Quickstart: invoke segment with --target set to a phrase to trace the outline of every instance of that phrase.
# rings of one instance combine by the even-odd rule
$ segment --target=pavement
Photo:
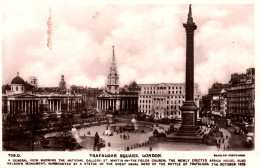
[[[231,133],[227,130],[223,128],[219,128],[221,129],[219,130],[223,132],[223,138],[220,137],[216,138],[218,143],[220,144],[220,148],[217,150],[222,151],[229,150],[230,148]]]
[[[136,148],[141,145],[140,144],[144,143],[148,143],[149,137],[152,136],[152,131],[150,131],[143,133],[136,133],[132,132],[118,133],[118,135],[115,131],[112,136],[103,135],[103,133],[106,129],[107,125],[103,125],[99,126],[94,126],[87,128],[83,128],[79,130],[79,135],[82,136],[87,135],[87,134],[90,130],[91,135],[94,135],[97,131],[101,139],[105,140],[106,145],[105,147],[100,149],[102,151],[125,151],[129,146],[129,149],[134,148]],[[129,140],[128,138],[124,139],[123,137],[124,133],[127,137],[129,134]],[[88,150],[86,149],[81,149],[84,150]],[[110,146],[108,145],[109,143],[110,145]]]

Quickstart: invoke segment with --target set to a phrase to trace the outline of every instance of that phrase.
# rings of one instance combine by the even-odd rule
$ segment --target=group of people
[[[148,141],[146,141],[142,143],[137,143],[133,145],[129,146],[124,149],[120,149],[126,151],[130,151],[132,149],[141,147],[149,145],[151,143]],[[152,147],[150,147],[150,151],[152,151]]]
[[[130,139],[130,135],[128,133],[127,135],[125,134],[121,135],[123,134],[120,134],[120,139]]]
[[[222,143],[223,147],[223,150],[229,149],[230,147],[230,139],[227,135],[226,137],[226,140],[228,140],[228,144],[225,144],[225,137],[221,138],[218,139],[217,146],[218,151],[219,151]]]

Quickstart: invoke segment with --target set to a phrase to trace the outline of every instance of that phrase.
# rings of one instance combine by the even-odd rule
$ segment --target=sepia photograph
[[[69,153],[82,152],[136,152],[185,151],[234,152],[255,151],[255,4],[199,4],[147,3],[117,3],[110,1],[102,1],[102,3],[86,3],[82,1],[12,1],[2,2],[2,142],[2,152],[36,152],[65,151]]]

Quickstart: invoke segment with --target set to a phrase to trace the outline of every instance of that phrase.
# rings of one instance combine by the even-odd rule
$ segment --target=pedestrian
[[[224,139],[223,137],[222,143],[224,143]]]

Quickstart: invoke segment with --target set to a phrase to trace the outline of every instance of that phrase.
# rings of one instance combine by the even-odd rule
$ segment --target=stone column
[[[24,100],[24,110],[27,115],[27,102],[28,101]]]
[[[34,114],[34,102],[35,101],[31,100],[31,114]]]
[[[58,100],[59,99],[55,100],[56,107],[56,111],[59,111],[59,107]]]
[[[116,110],[116,99],[114,99],[112,103],[113,106],[113,110]]]
[[[35,113],[34,112],[34,102],[35,101],[31,100],[31,114]]]
[[[13,111],[13,105],[12,100],[9,100],[10,106],[10,112],[12,115]]]
[[[10,112],[11,107],[10,109],[11,106],[10,101],[11,100],[7,100],[7,112]]]
[[[52,111],[55,112],[55,100],[52,100]]]
[[[49,108],[50,113],[51,111],[51,100],[48,100]]]
[[[67,111],[69,111],[69,99],[67,99]]]
[[[53,100],[51,99],[50,101],[51,107],[50,111],[53,112]]]
[[[38,114],[39,113],[38,108],[38,100],[36,100],[35,103],[35,112]]]
[[[25,101],[21,100],[20,104],[21,102],[21,111],[25,112],[24,111],[24,109],[23,102]]]
[[[98,111],[99,109],[99,102],[97,98],[97,105],[96,103],[97,109]]]
[[[182,112],[182,124],[180,128],[178,133],[179,135],[192,136],[196,136],[198,128],[196,122],[196,113],[198,108],[197,107],[194,101],[194,32],[197,28],[197,27],[193,21],[191,8],[190,4],[188,16],[187,23],[183,24],[184,29],[185,27],[186,33],[186,78],[185,91],[186,95],[185,97],[185,101],[183,105],[180,109]]]
[[[11,109],[13,115],[14,113],[14,102],[15,101],[11,100]]]

